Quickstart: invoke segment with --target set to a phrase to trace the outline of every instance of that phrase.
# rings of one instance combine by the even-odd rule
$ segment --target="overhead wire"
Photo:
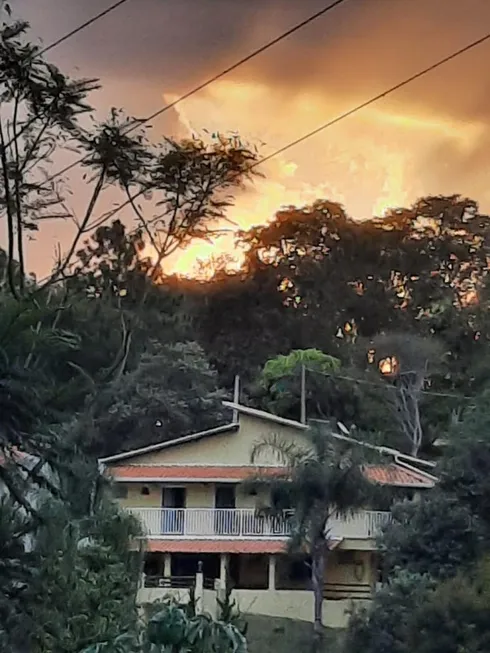
[[[245,172],[249,172],[269,161],[273,158],[283,153],[325,130],[344,120],[402,88],[419,79],[477,47],[490,39],[490,32],[485,35],[471,42],[414,74],[376,95],[335,117],[322,125],[266,155],[248,166]],[[127,202],[125,202],[113,210],[107,219],[114,217],[118,212],[127,206]],[[62,174],[75,164],[54,175]],[[52,180],[55,177],[51,177],[48,181]]]
[[[119,0],[94,16],[59,38],[44,48],[39,51],[38,56],[42,56],[69,39],[104,17],[108,15],[121,6],[130,0]]]
[[[321,9],[282,33],[229,66],[180,96],[178,98],[155,111],[144,119],[133,120],[125,131],[126,134],[144,125],[174,108],[184,101],[240,67],[307,26],[348,0],[336,0]],[[87,159],[87,157],[83,157],[63,168],[47,179],[44,183],[48,183],[69,171]]]
[[[259,159],[246,168],[246,173],[251,171],[283,153],[315,136],[333,126],[401,89],[490,40],[490,32],[476,39],[376,95],[346,111],[316,128],[282,146],[271,153]],[[129,129],[133,129],[146,123],[167,111],[186,99],[260,54],[339,5],[346,0],[337,0],[330,4],[251,53],[237,62],[160,109],[144,119],[136,121]],[[111,11],[128,0],[118,0],[120,1],[78,28],[79,30]],[[44,183],[48,183],[85,160],[85,157],[59,171],[47,179]],[[111,219],[120,211],[127,206],[129,202],[124,202],[106,215],[106,219]],[[55,42],[47,48],[54,47],[59,43]],[[61,39],[65,40],[71,35],[66,35]]]
[[[449,62],[479,46],[490,39],[490,32],[448,55],[391,87],[348,110],[300,137],[290,142],[261,159],[259,163],[254,165],[262,164],[298,145],[329,128],[375,103],[398,90],[419,79]]]
[[[342,380],[353,383],[375,387],[379,389],[386,390],[390,389],[391,386],[378,382],[365,379],[360,379],[335,373],[331,373],[321,370],[310,368],[305,366],[306,371],[313,374],[317,374],[334,379]],[[469,400],[477,398],[474,396],[457,393],[443,392],[427,390],[421,390],[420,393],[424,395],[441,397],[444,398],[453,398]]]
[[[248,169],[251,170],[313,137],[327,129],[430,73],[449,62],[481,45],[490,39],[490,33],[486,34],[376,95],[348,110],[298,138],[277,149],[252,164]],[[160,108],[142,120],[136,121],[127,132],[151,121],[240,67],[313,22],[341,4],[347,0],[335,0],[334,2],[316,12],[257,49],[182,95],[172,102]],[[37,56],[41,56],[52,50],[130,1],[128,0],[119,0],[57,39],[41,50]],[[384,388],[383,384],[362,379],[305,368],[309,372],[350,382]],[[461,394],[422,390],[420,394],[449,398],[473,399],[474,397]],[[51,180],[64,173],[82,161],[82,159],[54,175]]]

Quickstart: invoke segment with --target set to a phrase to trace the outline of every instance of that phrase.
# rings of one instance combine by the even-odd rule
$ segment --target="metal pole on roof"
[[[233,403],[238,405],[240,402],[240,379],[239,375],[235,375],[234,384],[234,390]],[[233,423],[238,423],[238,410],[234,409],[233,412]]]
[[[306,424],[306,370],[305,365],[302,365],[301,370],[301,412],[300,421],[302,424]]]

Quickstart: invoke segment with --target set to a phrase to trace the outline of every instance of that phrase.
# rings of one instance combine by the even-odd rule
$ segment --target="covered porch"
[[[309,560],[291,558],[280,552],[268,553],[235,553],[221,552],[204,554],[190,553],[164,553],[154,552],[147,555],[139,598],[141,603],[150,603],[161,599],[170,594],[185,602],[189,594],[189,589],[199,587],[207,610],[216,613],[218,598],[222,598],[227,587],[231,588],[242,612],[267,616],[288,617],[310,621],[313,613],[313,595],[311,589]],[[358,602],[370,601],[378,579],[378,555],[372,551],[348,551],[336,550],[331,552],[327,561],[324,585],[324,614],[325,624],[334,627],[343,627],[353,601]]]

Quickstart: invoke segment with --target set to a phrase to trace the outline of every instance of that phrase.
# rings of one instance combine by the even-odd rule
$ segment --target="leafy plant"
[[[142,627],[138,633],[122,633],[110,641],[102,641],[84,649],[80,653],[189,653],[246,653],[247,647],[245,638],[233,625],[214,620],[208,615],[203,614],[191,617],[187,616],[183,609],[170,603],[161,608],[149,621],[146,627]]]
[[[218,598],[217,601],[220,612],[219,617],[220,621],[230,624],[237,628],[240,633],[244,636],[246,636],[248,628],[248,623],[241,613],[239,607],[238,602],[232,596],[233,591],[231,587],[227,587],[223,599]]]

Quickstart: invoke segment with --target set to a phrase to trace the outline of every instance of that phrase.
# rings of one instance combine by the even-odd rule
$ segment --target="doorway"
[[[185,526],[186,488],[182,487],[163,487],[161,499],[162,510],[162,534],[173,534],[180,535],[184,534]]]
[[[215,534],[220,535],[239,535],[239,517],[236,511],[236,485],[232,484],[224,484],[215,486]]]

